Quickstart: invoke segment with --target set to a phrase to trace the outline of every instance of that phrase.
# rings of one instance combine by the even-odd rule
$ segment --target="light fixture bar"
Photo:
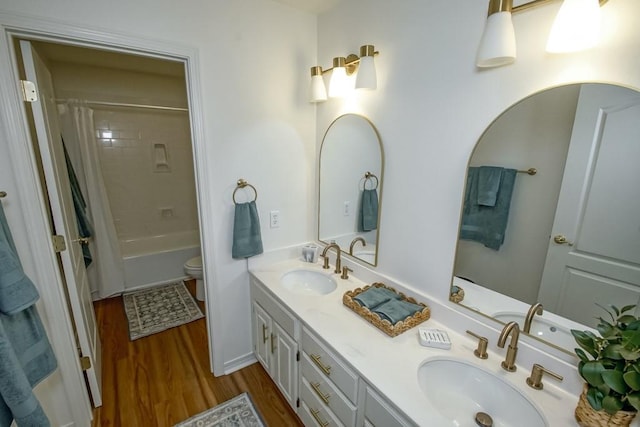
[[[526,10],[537,6],[543,4],[559,0],[532,0],[532,1],[516,6],[515,5],[512,9],[512,13],[514,13]],[[608,2],[608,0],[599,0],[599,2],[600,6],[601,6]]]
[[[361,58],[354,54],[349,54],[346,58],[344,65],[347,70],[351,67],[359,63],[361,59]],[[330,67],[332,68],[322,69],[322,74],[325,74],[333,70],[334,67]],[[375,56],[379,55],[379,51],[374,51],[373,54]],[[352,74],[350,73],[348,72],[348,74]]]

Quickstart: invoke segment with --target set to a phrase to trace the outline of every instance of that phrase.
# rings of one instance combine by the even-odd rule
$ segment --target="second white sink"
[[[534,316],[529,334],[556,345],[564,349],[572,349],[575,345],[575,340],[568,329],[544,317]],[[505,323],[512,321],[517,322],[522,330],[524,323],[524,314],[513,312],[499,312],[492,315],[495,319]]]
[[[325,295],[330,293],[337,288],[337,284],[335,280],[328,275],[317,271],[302,269],[298,269],[287,272],[281,277],[281,285],[292,292],[303,295]]]
[[[547,423],[539,410],[516,388],[498,376],[475,365],[461,360],[433,358],[426,361],[418,368],[418,381],[421,389],[434,410],[440,414],[444,419],[451,422],[450,426],[476,426],[475,417],[480,413],[488,414],[492,418],[494,427],[546,427]]]

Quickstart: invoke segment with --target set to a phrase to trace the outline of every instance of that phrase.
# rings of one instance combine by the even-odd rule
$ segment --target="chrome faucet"
[[[329,256],[327,255],[328,249],[335,248],[337,253],[336,260],[336,266],[334,272],[340,274],[341,272],[341,250],[338,244],[332,243],[325,247],[321,255],[324,259],[323,268],[328,269],[330,268],[329,263]]]
[[[505,324],[505,325],[499,336],[497,344],[499,348],[504,348],[508,336],[511,335],[511,340],[508,347],[505,360],[501,362],[501,367],[510,372],[514,372],[517,368],[515,363],[518,347],[517,349],[517,344],[519,337],[519,327],[516,321],[512,321]]]
[[[526,316],[523,328],[523,332],[530,333],[530,331],[533,320],[535,314],[542,315],[543,313],[543,305],[540,303],[534,303],[529,309]]]
[[[361,237],[357,237],[353,239],[350,244],[349,253],[351,255],[353,255],[353,251],[354,247],[357,242],[361,242],[362,244],[362,246],[366,246],[366,241]]]

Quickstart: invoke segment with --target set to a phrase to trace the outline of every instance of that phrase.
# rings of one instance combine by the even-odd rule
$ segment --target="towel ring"
[[[374,187],[370,190],[374,190],[377,189],[379,185],[379,181],[376,175],[368,171],[367,171],[364,176],[364,180],[365,180],[364,184],[363,189],[366,189],[366,185],[367,181],[372,181],[370,180],[375,179],[375,187]]]
[[[232,197],[234,204],[238,204],[235,198],[237,190],[247,187],[251,187],[253,190],[255,194],[253,201],[256,201],[258,196],[256,188],[245,180],[240,178],[237,182],[237,186],[235,190],[233,192]]]
[[[4,191],[0,191],[0,198],[5,198],[7,195],[8,194]]]

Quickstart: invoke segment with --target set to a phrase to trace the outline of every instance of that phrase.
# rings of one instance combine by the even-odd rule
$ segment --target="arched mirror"
[[[369,120],[362,116],[354,114],[345,114],[334,120],[325,133],[321,148],[319,162],[319,195],[318,238],[324,243],[336,242],[343,252],[372,265],[377,265],[377,253],[382,195],[384,158],[382,145],[377,130]]]
[[[599,306],[637,304],[640,300],[640,93],[630,89],[606,84],[576,84],[549,89],[531,96],[514,105],[497,118],[482,135],[470,159],[452,285],[452,300],[503,322],[517,320],[522,330],[529,323],[529,334],[570,352],[576,346],[569,329],[595,328],[597,318],[606,314]],[[542,315],[529,308],[535,303],[543,304]],[[535,174],[526,173],[531,168],[537,169]],[[527,311],[533,321],[526,323]]]

